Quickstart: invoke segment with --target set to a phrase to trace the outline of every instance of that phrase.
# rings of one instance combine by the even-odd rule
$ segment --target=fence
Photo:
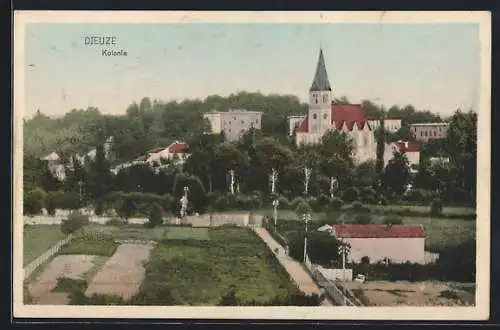
[[[57,243],[46,251],[40,256],[29,264],[23,269],[24,275],[24,281],[37,269],[46,262],[65,245],[69,243],[73,239],[73,234],[70,234],[62,240]]]
[[[338,285],[334,282],[326,278],[321,272],[318,266],[313,265],[306,254],[305,267],[310,273],[315,282],[322,288],[326,291],[329,296],[338,304],[342,306],[362,306],[361,302],[353,296],[348,294],[341,285]]]

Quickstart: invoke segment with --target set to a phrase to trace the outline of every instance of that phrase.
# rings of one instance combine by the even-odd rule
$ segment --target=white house
[[[296,136],[296,141],[297,145],[306,144],[316,144],[320,142],[322,136],[327,132],[331,130],[337,130],[346,133],[353,141],[354,147],[353,158],[358,164],[376,158],[376,143],[373,132],[364,113],[360,104],[336,104],[332,103],[332,89],[329,82],[322,50],[320,50],[315,76],[309,91],[309,108],[308,115],[300,122]],[[291,125],[291,118],[288,123]]]
[[[230,109],[229,111],[223,112],[214,110],[205,114],[204,113],[204,118],[208,120],[210,124],[211,133],[218,134],[224,132],[226,139],[230,141],[236,141],[246,132],[252,128],[259,129],[261,128],[261,122],[262,112],[256,111],[249,111],[242,109]]]
[[[403,263],[407,262],[423,264],[426,264],[425,243],[426,235],[421,225],[394,225],[390,226],[381,224],[345,224],[343,225],[333,225],[331,235],[342,241],[350,245],[350,250],[347,259],[353,262],[359,263],[363,257],[368,256],[370,263],[384,262],[387,258],[392,263]]]
[[[384,151],[384,164],[386,167],[388,163],[393,157],[395,152],[397,151],[405,153],[410,167],[418,166],[420,162],[420,145],[406,141],[400,141],[394,142],[386,145]]]
[[[402,126],[402,120],[401,118],[397,118],[391,117],[393,118],[385,118],[384,121],[384,130],[390,133],[394,133],[398,131]],[[380,120],[376,118],[372,117],[367,118],[371,128],[374,130],[378,128],[380,125]]]

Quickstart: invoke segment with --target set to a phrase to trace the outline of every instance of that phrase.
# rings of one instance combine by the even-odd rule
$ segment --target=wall
[[[288,134],[291,136],[293,135],[293,132],[296,126],[297,125],[306,117],[304,116],[292,116],[288,118],[289,130]]]
[[[327,279],[331,281],[334,281],[338,279],[345,281],[352,281],[353,277],[353,270],[351,269],[332,269],[324,268],[320,266],[316,266],[319,272]]]
[[[184,219],[184,223],[192,224],[193,227],[206,227],[219,226],[227,224],[232,224],[240,226],[251,226],[262,227],[262,215],[246,213],[238,213],[222,213],[204,214],[196,216],[188,216]],[[171,218],[168,223],[173,224],[180,224],[182,220]]]
[[[242,135],[252,127],[259,129],[261,128],[261,120],[262,112],[256,112],[240,110],[233,110],[226,112],[221,112],[221,130],[224,131],[225,135],[228,140],[235,141],[239,139]]]
[[[401,127],[402,126],[402,122],[401,119],[385,119],[384,122],[384,129],[389,132],[393,133],[398,131]]]
[[[206,113],[205,115],[204,113],[204,118],[208,119],[210,123],[211,131],[213,133],[220,133],[222,129],[221,126],[221,117],[219,113]]]
[[[425,264],[425,238],[345,238],[344,241],[350,244],[351,248],[349,255],[349,260],[356,262],[360,262],[362,257],[368,256],[372,264],[382,260],[387,257],[394,263],[404,263],[408,261],[410,262]]]
[[[438,123],[434,124],[430,123],[428,124],[418,124],[410,125],[410,129],[413,133],[416,139],[420,141],[427,141],[435,139],[441,139],[446,138],[448,129],[448,125],[445,123]]]

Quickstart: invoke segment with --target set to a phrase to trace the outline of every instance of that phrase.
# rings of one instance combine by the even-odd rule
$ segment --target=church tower
[[[331,129],[332,91],[328,78],[324,58],[322,49],[320,49],[319,57],[313,82],[310,88],[309,95],[309,100],[308,133],[324,133],[330,129]]]

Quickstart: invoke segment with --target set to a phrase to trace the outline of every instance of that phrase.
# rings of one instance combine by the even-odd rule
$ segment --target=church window
[[[323,103],[327,103],[328,97],[327,95],[323,95]]]
[[[313,96],[315,100],[315,104],[318,104],[318,95],[317,94],[313,94]]]
[[[317,119],[317,114],[313,114],[313,119]]]

